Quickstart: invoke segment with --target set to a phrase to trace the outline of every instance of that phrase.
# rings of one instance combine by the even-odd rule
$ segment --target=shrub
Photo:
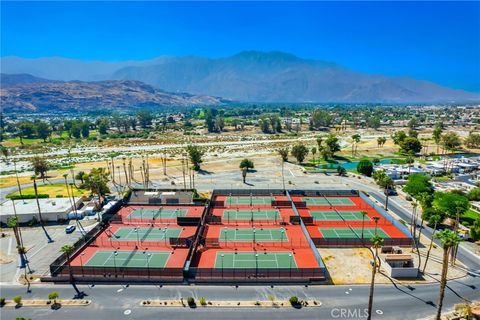
[[[252,160],[247,159],[243,159],[241,162],[239,167],[242,169],[243,168],[252,169],[254,168],[254,164]]]
[[[0,306],[4,306],[5,304],[5,300],[7,300],[3,297],[1,297],[0,300]]]
[[[48,295],[48,299],[51,300],[53,300],[56,305],[56,300],[59,296],[58,292],[50,292]]]
[[[188,297],[187,300],[187,304],[191,307],[195,306],[196,305],[195,300],[193,297]]]
[[[202,297],[199,299],[200,305],[205,306],[207,305],[206,299],[203,297]]]
[[[32,199],[34,199],[36,198],[34,194],[29,194],[25,195],[21,195],[23,196],[17,195],[13,195],[6,197],[12,200]],[[38,198],[49,198],[49,195],[47,194],[38,194]]]
[[[16,295],[18,296],[13,297],[13,301],[18,305],[21,304],[22,298],[20,295]]]
[[[297,296],[291,296],[289,299],[290,304],[293,306],[298,306],[299,302],[299,300]]]
[[[373,169],[373,165],[371,161],[367,160],[362,160],[358,163],[357,167],[357,171],[360,173],[365,175],[369,177],[372,175]]]
[[[256,306],[260,306],[262,304],[258,301],[256,301],[255,304]]]

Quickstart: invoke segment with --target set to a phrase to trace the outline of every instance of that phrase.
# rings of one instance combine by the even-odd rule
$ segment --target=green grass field
[[[254,269],[259,268],[272,269],[276,269],[280,268],[285,269],[291,268],[296,270],[297,266],[294,256],[291,252],[235,252],[217,252],[215,263],[215,268],[220,269],[224,268],[233,269]]]
[[[67,190],[65,184],[48,184],[44,185],[38,185],[37,189],[39,194],[48,194],[50,198],[54,198],[58,196],[67,197],[68,195]],[[73,186],[73,192],[75,197],[79,197],[83,195],[88,193],[88,190],[82,189],[78,189]],[[30,187],[22,189],[22,195],[27,196],[31,195],[35,195],[34,189],[33,187]],[[19,195],[18,191],[11,193],[6,196],[8,198],[15,195]],[[70,186],[68,192],[71,192]]]

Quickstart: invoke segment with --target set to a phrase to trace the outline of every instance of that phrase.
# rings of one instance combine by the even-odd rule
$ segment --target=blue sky
[[[1,1],[1,55],[28,57],[58,56],[88,60],[105,60],[109,61],[150,59],[162,55],[198,55],[212,57],[224,57],[246,49],[286,51],[302,57],[333,61],[359,71],[376,74],[409,76],[433,81],[447,86],[480,92],[480,2],[352,2],[307,2],[303,3],[275,2],[227,2],[179,2],[175,3],[159,2],[7,2]]]

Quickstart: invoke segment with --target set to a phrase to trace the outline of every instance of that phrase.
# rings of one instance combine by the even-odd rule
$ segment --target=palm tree
[[[449,254],[449,250],[450,250],[454,247],[459,244],[460,240],[456,232],[450,230],[446,229],[438,232],[434,237],[441,241],[443,248],[442,273],[441,271],[440,287],[439,296],[437,305],[437,309],[436,320],[440,320],[444,297],[446,284],[447,280]]]
[[[433,244],[433,239],[434,239],[438,224],[443,220],[443,217],[439,214],[433,214],[429,219],[429,224],[433,224],[434,225],[432,233],[432,237],[430,243],[429,248],[426,255],[425,262],[422,272],[423,273],[425,273],[430,254]]]
[[[16,247],[20,258],[20,263],[19,268],[25,268],[26,266],[25,249],[22,243],[21,238],[19,232],[18,222],[18,218],[15,216],[13,216],[7,219],[7,226],[13,229],[13,230],[17,245]]]
[[[359,141],[360,143],[361,138],[360,134],[355,134],[351,137],[353,141],[352,146],[352,156],[357,153],[358,145]]]
[[[36,176],[32,176],[33,183],[36,201],[37,207],[38,210],[40,223],[43,230],[47,238],[48,242],[49,243],[53,242],[53,240],[49,235],[45,227],[41,211],[38,195],[38,191],[36,181]]]
[[[317,148],[316,147],[312,147],[311,152],[313,157],[313,161],[315,165],[315,157],[317,150]]]
[[[381,217],[375,216],[371,218],[374,220],[375,224],[375,234],[377,234],[378,222],[380,218]]]
[[[375,249],[375,253],[373,255],[373,263],[371,280],[369,296],[368,307],[368,315],[367,320],[371,320],[372,315],[373,299],[374,292],[375,278],[377,270],[378,264],[377,266],[378,254],[378,248],[382,246],[384,242],[384,239],[380,236],[376,234],[371,239],[372,245],[373,245]]]

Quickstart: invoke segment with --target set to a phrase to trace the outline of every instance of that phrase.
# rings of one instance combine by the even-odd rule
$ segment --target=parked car
[[[76,226],[74,225],[70,225],[66,227],[65,230],[66,234],[70,234],[74,232],[76,228]]]

